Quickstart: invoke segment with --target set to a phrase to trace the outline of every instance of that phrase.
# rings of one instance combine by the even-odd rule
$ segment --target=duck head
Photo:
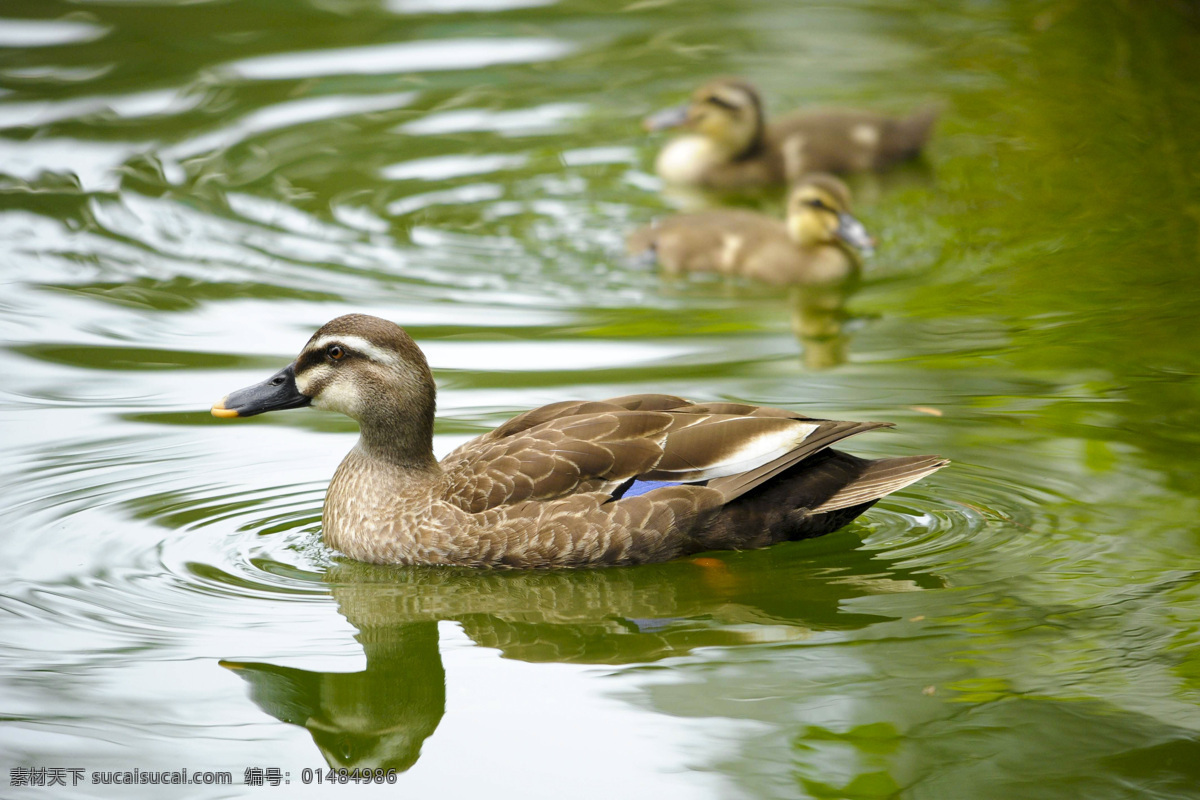
[[[764,121],[761,101],[755,89],[745,82],[736,79],[722,78],[707,83],[695,91],[687,104],[659,112],[645,119],[643,124],[648,131],[656,131],[677,128],[703,136],[735,157],[753,150],[761,144],[764,126]]]
[[[786,223],[789,235],[799,244],[806,247],[843,243],[864,256],[870,255],[874,249],[875,242],[861,222],[850,214],[850,193],[848,187],[840,180],[830,175],[814,174],[804,178],[791,191],[787,205]]]
[[[432,459],[432,437],[435,406],[435,385],[424,355],[408,334],[395,323],[368,315],[354,314],[335,318],[313,334],[294,362],[262,382],[230,393],[212,407],[212,415],[223,418],[246,417],[277,410],[308,406],[339,412],[359,422],[362,434],[361,445],[376,455],[406,463]]]

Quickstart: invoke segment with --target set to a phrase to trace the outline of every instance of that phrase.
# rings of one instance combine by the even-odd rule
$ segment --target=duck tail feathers
[[[946,466],[949,461],[937,455],[880,459],[870,462],[857,478],[839,490],[814,509],[813,513],[822,513],[844,509],[872,502],[909,485]]]
[[[899,149],[908,157],[916,156],[931,137],[933,129],[942,112],[942,106],[935,104],[930,104],[919,109],[906,118],[900,121]]]

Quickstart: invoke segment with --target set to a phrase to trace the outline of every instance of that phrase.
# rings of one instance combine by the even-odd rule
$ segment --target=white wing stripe
[[[768,463],[794,449],[821,426],[817,424],[796,421],[794,425],[746,438],[736,450],[731,451],[729,455],[720,462],[703,469],[676,472],[681,478],[686,475],[686,480],[691,481],[709,480],[749,471]]]

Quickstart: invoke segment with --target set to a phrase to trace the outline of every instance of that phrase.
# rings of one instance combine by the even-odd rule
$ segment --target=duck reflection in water
[[[445,712],[445,674],[439,654],[436,622],[361,627],[356,638],[362,645],[367,659],[367,670],[353,673],[317,672],[263,663],[220,662],[250,683],[250,699],[264,711],[281,721],[306,728],[327,763],[333,768],[378,768],[405,771],[417,762],[422,744],[435,730]]]
[[[523,661],[598,664],[648,663],[703,647],[729,647],[803,640],[815,630],[858,629],[891,617],[843,611],[845,601],[865,595],[918,590],[942,585],[935,576],[906,571],[856,546],[857,536],[846,531],[803,546],[809,558],[747,553],[640,567],[569,572],[482,572],[466,569],[380,566],[348,561],[336,564],[325,576],[339,611],[355,628],[366,658],[366,669],[355,673],[318,672],[263,663],[221,661],[248,682],[251,700],[273,718],[306,728],[330,767],[407,770],[417,762],[424,741],[436,730],[445,712],[445,673],[438,645],[438,621],[454,620],[477,645],[497,649],[506,657]]]
[[[812,368],[830,367],[845,361],[846,340],[841,327],[847,316],[844,302],[859,285],[863,258],[873,253],[874,241],[865,228],[851,213],[850,189],[833,175],[815,174],[802,179],[789,194],[784,222],[746,209],[714,209],[670,216],[631,234],[626,242],[629,255],[640,263],[657,263],[668,277],[689,273],[716,273],[730,278],[745,277],[756,282],[788,289],[793,331],[803,346],[806,365]]]
[[[803,365],[810,370],[828,369],[845,363],[848,357],[850,337],[846,327],[852,316],[846,307],[847,299],[852,295],[859,281],[855,278],[842,283],[824,286],[790,287],[788,294],[788,306],[792,331],[801,345]]]

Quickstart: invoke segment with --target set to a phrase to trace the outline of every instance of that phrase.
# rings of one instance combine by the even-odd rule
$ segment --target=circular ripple
[[[871,530],[866,545],[910,568],[949,570],[987,560],[987,555],[1013,546],[1037,547],[1048,539],[1043,535],[1032,537],[1031,532],[1051,529],[1055,521],[1045,513],[1045,492],[1024,485],[995,471],[959,466],[951,477],[954,486],[945,488],[919,484],[887,498],[869,512]]]

